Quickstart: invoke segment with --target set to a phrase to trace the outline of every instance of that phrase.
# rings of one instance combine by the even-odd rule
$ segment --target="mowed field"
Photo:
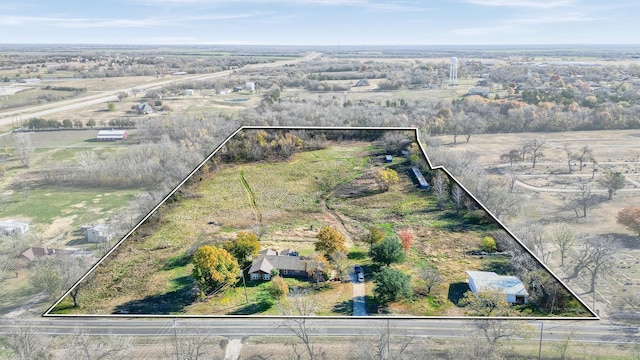
[[[477,154],[477,164],[496,176],[505,176],[510,172],[518,176],[514,193],[522,199],[524,220],[549,227],[562,223],[569,225],[579,236],[598,235],[619,240],[623,246],[616,257],[613,270],[600,278],[597,283],[597,301],[602,303],[598,310],[604,311],[607,306],[621,304],[626,296],[637,296],[640,292],[640,242],[637,235],[615,221],[616,215],[623,207],[640,205],[640,130],[615,130],[611,131],[592,131],[548,133],[496,134],[473,135],[468,143],[460,142],[453,144],[451,136],[436,137],[445,151],[463,152],[471,151]],[[517,162],[512,166],[500,160],[500,155],[519,148],[522,139],[534,138],[545,141],[543,149],[544,156],[533,169],[531,161]],[[587,217],[582,217],[582,209],[578,213],[566,207],[566,201],[575,195],[581,183],[590,188],[594,203],[587,210]],[[607,191],[598,181],[606,171],[614,171],[622,173],[626,179],[625,186],[614,194],[612,200],[607,200]],[[567,160],[567,148],[575,152],[587,145],[592,151],[596,164],[589,161],[581,170],[575,161],[570,175]],[[571,259],[577,256],[581,244],[577,242],[564,268],[560,268],[560,258],[552,244],[547,244],[552,254],[549,265],[558,274],[570,274],[574,264]],[[569,283],[581,294],[580,288],[589,289],[588,279],[580,278]],[[503,222],[508,226],[512,219],[506,218]],[[586,297],[592,297],[590,292]]]
[[[234,239],[239,230],[261,232],[260,248],[293,249],[306,256],[314,253],[315,235],[322,226],[332,226],[342,230],[347,237],[348,255],[351,265],[360,264],[364,268],[368,311],[375,314],[377,305],[373,296],[372,274],[381,268],[368,257],[368,246],[362,241],[371,225],[384,229],[390,234],[409,228],[415,235],[417,241],[407,254],[407,262],[393,266],[411,276],[414,288],[422,285],[417,273],[428,266],[437,269],[446,280],[434,288],[429,296],[416,294],[411,300],[394,302],[387,308],[391,315],[463,315],[462,310],[456,304],[465,280],[464,270],[499,270],[509,261],[507,257],[483,257],[467,255],[469,251],[479,249],[481,238],[498,228],[495,224],[483,223],[455,214],[454,209],[438,210],[433,196],[416,188],[407,173],[409,160],[397,157],[392,163],[382,163],[380,150],[367,142],[339,142],[321,150],[297,153],[287,161],[227,164],[186,189],[182,199],[160,209],[159,217],[143,225],[98,267],[82,286],[79,307],[74,309],[67,298],[53,311],[61,313],[108,314],[116,312],[143,314],[234,315],[279,315],[278,303],[268,295],[268,282],[247,281],[247,296],[241,282],[231,289],[214,295],[201,302],[195,302],[190,255],[201,244],[219,244]],[[333,281],[315,285],[303,280],[288,278],[289,287],[309,288],[319,306],[317,315],[351,315],[352,284]],[[341,195],[361,186],[363,179],[386,167],[397,169],[401,181],[386,192],[374,191],[354,197]],[[241,177],[246,180],[255,198],[256,208],[252,207]]]
[[[66,186],[53,184],[43,185],[40,180],[46,170],[57,168],[73,169],[79,166],[75,157],[77,153],[90,152],[99,157],[108,157],[126,149],[132,142],[110,142],[102,143],[93,141],[99,130],[85,130],[40,132],[29,133],[34,151],[29,168],[25,168],[16,155],[14,135],[8,133],[0,138],[0,146],[9,156],[4,164],[4,172],[0,182],[0,220],[12,219],[29,223],[30,230],[26,237],[29,245],[41,247],[60,248],[72,247],[94,251],[96,244],[87,243],[86,235],[81,230],[81,226],[103,223],[120,209],[125,208],[141,189],[116,189],[101,187]],[[9,277],[2,282],[3,292],[7,295],[0,297],[0,313],[5,313],[28,302],[35,312],[46,310],[52,302],[44,297],[33,298],[39,291],[28,282],[30,269],[24,268],[19,270],[16,277]],[[135,139],[135,130],[130,133]]]

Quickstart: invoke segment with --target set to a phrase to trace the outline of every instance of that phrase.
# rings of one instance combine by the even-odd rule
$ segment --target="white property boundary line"
[[[86,278],[136,230],[151,216],[185,183],[198,171],[224,146],[238,133],[245,130],[320,130],[351,131],[355,130],[380,131],[409,131],[414,132],[415,139],[431,170],[440,170],[444,172],[470,197],[485,211],[490,215],[493,220],[521,246],[572,295],[591,313],[592,317],[496,317],[428,316],[424,317],[416,316],[375,316],[370,319],[448,319],[457,320],[474,319],[487,320],[491,319],[504,320],[600,320],[599,316],[572,290],[528,248],[495,216],[442,165],[434,166],[427,154],[424,147],[420,141],[418,129],[411,127],[324,127],[302,126],[241,126],[231,134],[204,160],[193,170],[175,187],[145,216],[109,251],[95,264],[63,295],[41,316],[46,317],[92,317],[142,318],[248,318],[257,316],[243,315],[178,315],[128,314],[124,316],[117,314],[94,315],[82,314],[51,314],[50,312],[77,286]],[[349,319],[353,316],[308,316],[304,318],[331,319]],[[259,318],[300,318],[300,316],[278,316],[264,315]]]

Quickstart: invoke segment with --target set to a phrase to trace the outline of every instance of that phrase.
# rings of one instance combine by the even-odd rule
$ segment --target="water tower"
[[[457,73],[458,61],[457,57],[451,57],[450,62],[450,85],[457,85]]]

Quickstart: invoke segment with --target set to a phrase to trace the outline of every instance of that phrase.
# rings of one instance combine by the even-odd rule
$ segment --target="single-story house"
[[[272,249],[266,249],[260,251],[258,255],[254,259],[248,273],[251,280],[271,280],[272,269],[277,269],[281,277],[299,277],[308,278],[309,274],[307,270],[307,263],[306,259],[299,256],[297,251],[286,250],[279,252]]]
[[[126,130],[100,130],[96,138],[99,141],[114,141],[125,140],[128,138],[128,134]]]
[[[47,256],[58,254],[73,254],[78,250],[74,249],[57,249],[42,247],[30,247],[21,254],[30,261],[34,261],[35,259]]]
[[[94,226],[87,229],[87,238],[88,242],[92,243],[96,243],[110,241],[113,237],[113,233],[109,230],[107,226],[103,224],[99,224]]]
[[[7,235],[22,235],[29,231],[29,227],[28,223],[25,223],[12,220],[7,220],[3,221],[0,221],[0,234]]]
[[[143,102],[135,106],[135,110],[140,114],[149,114],[153,113],[153,108],[147,103]]]
[[[190,96],[194,95],[194,90],[192,89],[185,89],[183,93],[186,96]]]
[[[526,304],[528,301],[529,294],[521,280],[514,276],[509,276],[499,275],[494,272],[476,271],[466,271],[468,278],[468,283],[471,291],[475,293],[483,291],[483,289],[488,289],[492,288],[500,290],[506,295],[506,301],[513,304]]]

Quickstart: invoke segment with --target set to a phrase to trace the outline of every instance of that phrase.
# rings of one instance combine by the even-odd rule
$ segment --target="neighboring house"
[[[109,230],[107,226],[103,224],[99,224],[94,226],[87,229],[87,238],[88,242],[92,243],[96,243],[110,241],[113,237],[113,233]]]
[[[57,249],[37,247],[30,247],[21,254],[30,261],[33,261],[39,258],[52,255],[59,254],[73,254],[78,250],[74,249]]]
[[[192,89],[185,89],[183,93],[186,96],[190,96],[194,95],[194,90]]]
[[[365,79],[360,79],[355,85],[355,87],[359,87],[368,86],[370,85],[369,81]]]
[[[501,290],[506,296],[506,301],[513,304],[526,304],[528,301],[529,294],[520,279],[514,276],[507,276],[499,275],[494,272],[474,271],[466,271],[468,278],[468,283],[471,291],[475,293],[483,291],[483,289],[488,289],[493,288]]]
[[[480,88],[472,88],[468,90],[468,95],[478,95],[484,97],[488,97],[489,93],[490,92],[486,89]]]
[[[128,138],[128,134],[126,130],[100,130],[96,138],[99,141],[116,141],[125,140]]]
[[[28,232],[29,228],[28,223],[19,222],[12,220],[7,220],[3,221],[0,221],[0,234],[7,235],[22,235]]]
[[[148,103],[144,103],[144,102],[135,106],[135,110],[140,114],[149,114],[153,113],[153,109]]]
[[[268,249],[260,251],[253,261],[248,273],[251,280],[270,280],[273,269],[277,269],[281,277],[298,277],[309,278],[309,274],[307,270],[307,259],[299,256],[297,251],[285,250],[281,252],[271,249]]]

